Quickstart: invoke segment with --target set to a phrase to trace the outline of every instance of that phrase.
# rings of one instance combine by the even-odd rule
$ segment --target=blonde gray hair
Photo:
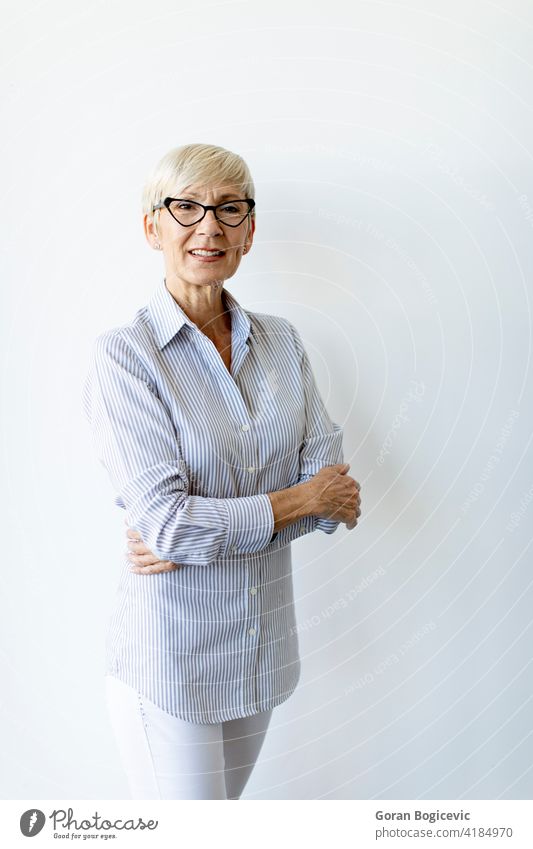
[[[160,210],[153,211],[153,206],[168,196],[178,197],[185,188],[193,184],[214,186],[218,189],[228,186],[237,186],[242,193],[241,197],[254,198],[255,188],[248,166],[241,156],[219,146],[197,143],[180,146],[169,151],[157,164],[146,181],[142,195],[142,212],[153,217],[155,231],[157,235]],[[251,214],[255,218],[255,208]]]

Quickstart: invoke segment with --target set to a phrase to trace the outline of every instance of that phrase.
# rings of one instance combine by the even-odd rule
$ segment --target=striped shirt
[[[268,494],[311,479],[322,467],[343,461],[342,428],[330,419],[316,385],[308,357],[296,328],[286,318],[245,310],[227,290],[223,290],[223,306],[231,315],[231,373],[211,340],[192,322],[170,294],[163,278],[146,307],[141,308],[130,323],[107,331],[96,338],[83,391],[84,412],[90,422],[96,454],[108,473],[129,526],[139,531],[146,546],[161,559],[184,565],[182,569],[150,575],[134,574],[125,553],[106,639],[106,672],[135,688],[169,714],[200,724],[225,721],[267,710],[289,698],[299,681],[300,663],[294,604],[290,542],[317,529],[331,535],[340,523],[310,515],[274,533],[274,516]]]

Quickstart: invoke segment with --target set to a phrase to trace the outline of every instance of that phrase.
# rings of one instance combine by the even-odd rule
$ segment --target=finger
[[[128,540],[128,550],[136,554],[147,554],[152,553],[150,549],[141,541],[136,540]]]
[[[168,571],[180,568],[184,568],[182,564],[176,564],[170,561],[161,561],[157,560],[153,563],[149,563],[144,565],[140,563],[135,564],[138,568],[144,572],[149,573],[147,572],[153,573],[159,571]]]
[[[159,569],[154,566],[148,566],[142,567],[136,566],[132,566],[130,570],[132,572],[138,574],[146,575],[155,574],[166,571],[171,571],[166,569]]]
[[[142,538],[139,532],[133,529],[129,528],[128,528],[127,532],[127,536],[130,540],[131,539],[141,540]]]
[[[152,554],[141,555],[137,555],[130,552],[127,556],[129,561],[137,566],[150,566],[161,562],[157,557]]]
[[[139,574],[149,575],[150,574],[156,574],[173,571],[182,568],[182,565],[173,563],[168,561],[158,561],[158,563],[151,566],[141,567],[132,567],[129,571]]]

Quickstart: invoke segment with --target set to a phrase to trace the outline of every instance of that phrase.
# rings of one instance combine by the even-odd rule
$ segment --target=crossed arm
[[[92,426],[97,452],[118,492],[117,503],[126,508],[128,521],[128,554],[133,570],[147,575],[157,571],[171,571],[188,564],[193,551],[195,563],[207,563],[235,551],[246,553],[261,550],[278,534],[285,545],[301,533],[319,529],[332,534],[342,519],[314,514],[313,500],[305,486],[323,467],[342,463],[342,429],[329,418],[316,385],[308,357],[296,329],[288,322],[300,358],[306,406],[306,433],[300,452],[300,469],[297,484],[285,490],[240,498],[215,499],[189,495],[187,479],[172,423],[146,371],[122,334],[104,334],[96,340],[92,368],[84,390],[85,409]]]
[[[303,517],[315,514],[329,521],[344,521],[348,529],[354,528],[361,513],[360,505],[361,501],[359,483],[347,475],[349,464],[336,464],[322,469],[312,481],[302,483],[287,489],[267,494],[271,501],[274,518],[274,527],[278,531],[298,521]],[[132,566],[130,571],[140,574],[151,574],[159,572],[172,571],[183,566],[168,560],[162,561],[147,548],[136,530],[127,528],[128,548],[126,553]]]

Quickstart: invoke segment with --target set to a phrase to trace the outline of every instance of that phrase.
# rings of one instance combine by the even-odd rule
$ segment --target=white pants
[[[168,714],[133,688],[108,674],[105,678],[107,707],[124,769],[127,775],[131,799],[239,799],[251,773],[263,743],[273,709],[251,716],[214,724],[201,724],[191,723]]]

